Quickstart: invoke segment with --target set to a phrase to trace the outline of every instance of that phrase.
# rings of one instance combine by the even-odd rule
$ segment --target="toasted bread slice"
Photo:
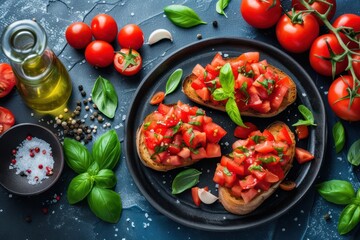
[[[263,203],[270,195],[274,193],[279,186],[282,181],[278,181],[271,186],[269,190],[262,192],[252,199],[252,200],[246,204],[242,198],[237,198],[233,196],[228,188],[219,185],[219,200],[226,210],[234,214],[240,215],[244,215],[249,213],[253,211]],[[289,146],[288,152],[291,157],[287,165],[283,168],[285,177],[291,168],[295,152],[295,136],[290,130],[286,124],[281,122],[275,122],[266,128],[275,136],[279,133],[283,126],[287,126],[286,127],[292,140],[293,144]]]
[[[272,117],[278,114],[284,110],[290,105],[295,102],[297,96],[297,92],[296,85],[292,79],[285,73],[279,69],[269,64],[268,67],[272,69],[281,79],[285,76],[289,78],[290,82],[290,86],[288,91],[284,97],[283,101],[280,106],[278,110],[274,111],[271,111],[267,113],[260,113],[254,110],[250,109],[246,111],[241,111],[241,115],[244,116],[260,117],[263,118]],[[187,97],[193,101],[199,104],[218,110],[225,111],[225,104],[221,104],[215,105],[209,101],[205,102],[198,96],[196,92],[191,86],[192,82],[197,79],[197,75],[192,74],[184,79],[182,86],[182,90]],[[226,60],[231,62],[231,59]]]

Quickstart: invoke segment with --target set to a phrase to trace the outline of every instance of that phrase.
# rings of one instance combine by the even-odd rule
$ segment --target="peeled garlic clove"
[[[150,45],[154,44],[159,41],[165,39],[169,39],[172,43],[173,39],[171,34],[168,30],[164,29],[158,29],[154,31],[150,34],[148,41],[149,46]]]
[[[204,190],[203,188],[199,188],[198,191],[198,195],[201,201],[206,204],[211,204],[218,200],[218,198],[214,195],[208,191]]]

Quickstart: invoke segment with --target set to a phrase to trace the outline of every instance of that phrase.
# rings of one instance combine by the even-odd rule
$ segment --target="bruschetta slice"
[[[136,139],[137,151],[140,159],[143,164],[148,167],[158,171],[166,171],[177,168],[191,165],[205,158],[210,158],[221,157],[221,150],[219,142],[227,133],[224,129],[213,121],[212,118],[206,115],[204,110],[195,106],[190,106],[179,101],[177,104],[167,105],[160,103],[157,110],[148,115],[144,120],[142,125],[138,128]]]
[[[252,132],[247,139],[234,142],[232,146],[233,152],[226,156],[222,156],[221,161],[217,166],[213,180],[218,184],[219,200],[226,210],[234,214],[240,215],[244,215],[253,211],[258,207],[276,190],[291,168],[295,152],[295,136],[284,122],[275,122],[266,128],[263,132],[257,131]]]
[[[225,111],[226,101],[216,101],[212,95],[215,89],[222,87],[219,80],[220,69],[227,63],[230,63],[235,82],[234,87],[234,92],[235,100],[242,116],[267,117],[271,117],[280,113],[296,100],[297,92],[295,83],[288,75],[279,69],[271,65],[265,60],[260,60],[260,56],[259,52],[248,52],[234,58],[223,58],[221,54],[217,53],[211,62],[204,67],[198,64],[194,67],[191,75],[185,78],[182,86],[182,90],[187,97],[196,103],[219,110]]]

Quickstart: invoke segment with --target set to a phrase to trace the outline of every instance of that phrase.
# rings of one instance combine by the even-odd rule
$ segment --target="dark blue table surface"
[[[11,22],[22,19],[35,19],[46,29],[49,45],[59,57],[69,71],[74,87],[70,103],[75,106],[76,96],[80,98],[77,85],[84,85],[86,92],[90,92],[96,78],[100,75],[112,81],[118,93],[119,105],[115,118],[110,122],[123,142],[125,120],[129,105],[137,87],[145,75],[169,55],[185,45],[198,41],[197,34],[201,34],[204,39],[215,37],[240,37],[259,40],[281,48],[277,42],[273,28],[266,30],[257,30],[246,24],[239,12],[240,0],[232,0],[226,10],[228,19],[216,13],[215,9],[216,1],[206,0],[187,1],[125,0],[102,1],[88,0],[31,0],[2,0],[0,7],[0,32]],[[124,154],[116,171],[118,183],[115,189],[122,197],[123,211],[120,221],[116,224],[105,223],[96,218],[85,204],[69,205],[66,199],[66,189],[74,173],[66,166],[59,182],[47,192],[35,197],[20,197],[12,194],[0,187],[0,239],[210,239],[360,239],[359,227],[343,237],[337,233],[337,223],[342,206],[327,203],[318,195],[313,187],[297,205],[277,219],[254,228],[232,232],[207,232],[183,226],[171,220],[154,209],[140,193],[127,169]],[[117,21],[119,28],[129,23],[136,23],[142,28],[147,39],[152,31],[158,28],[168,29],[174,37],[174,42],[163,41],[153,46],[146,44],[140,50],[144,60],[143,69],[137,76],[128,78],[122,77],[111,67],[103,69],[92,68],[85,62],[83,52],[72,49],[66,42],[63,33],[69,24],[76,21],[83,21],[89,24],[92,17],[99,13],[111,14]],[[308,64],[307,53],[302,54],[289,54],[306,69],[315,82],[324,101],[327,112],[328,136],[326,153],[317,182],[333,179],[349,180],[357,190],[359,186],[358,169],[353,167],[347,162],[346,153],[352,142],[360,138],[360,124],[342,121],[347,132],[345,150],[338,154],[334,151],[331,129],[335,122],[339,120],[331,111],[327,104],[327,90],[332,80],[317,75]],[[208,24],[189,29],[182,29],[173,25],[164,15],[163,8],[170,4],[183,4],[194,9]],[[42,124],[57,133],[50,117],[35,114],[22,103],[16,90],[9,96],[0,100],[0,105],[7,107],[13,111],[17,122],[33,122]],[[360,14],[360,0],[339,0],[335,17],[345,13]],[[0,52],[0,62],[7,62],[5,56]],[[218,28],[214,28],[211,24],[215,19],[218,23]],[[49,211],[46,215],[41,211],[45,206]],[[331,218],[326,221],[323,216],[328,213]],[[107,130],[100,127],[98,135]],[[287,7],[290,1],[283,1]]]

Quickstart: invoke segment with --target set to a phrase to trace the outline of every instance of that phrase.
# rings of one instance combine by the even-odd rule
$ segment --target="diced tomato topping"
[[[260,57],[260,53],[258,52],[246,52],[242,54],[236,59],[241,60],[251,63],[258,62],[259,62]]]
[[[285,141],[288,145],[291,145],[293,141],[292,140],[288,131],[286,127],[284,126],[277,135],[277,139],[281,141]]]
[[[266,169],[266,174],[264,180],[265,181],[269,183],[274,183],[279,181],[280,180],[279,176],[267,170]]]
[[[263,180],[265,177],[266,173],[264,169],[260,165],[254,164],[252,165],[250,165],[248,169],[250,173],[254,176],[259,180]]]
[[[199,197],[198,193],[199,187],[192,187],[191,192],[193,201],[195,205],[199,207],[201,203],[200,197]]]
[[[267,141],[269,140],[262,142],[256,145],[255,147],[255,151],[259,152],[260,153],[270,153],[274,151],[274,149],[272,141]]]
[[[302,148],[298,147],[296,147],[295,150],[295,156],[296,160],[300,163],[298,164],[302,164],[311,160],[314,159],[314,155],[313,155],[308,151]]]
[[[265,129],[263,132],[263,136],[267,139],[266,140],[270,141],[274,141],[275,139],[273,135],[269,130]]]
[[[254,188],[256,185],[258,181],[258,179],[252,175],[247,175],[244,179],[240,180],[239,181],[240,185],[242,188],[243,189],[247,189]]]
[[[203,147],[199,147],[201,148],[196,149],[196,151],[192,151],[191,153],[191,157],[193,160],[204,159],[202,158],[207,158],[206,151]]]
[[[192,73],[198,77],[199,79],[203,81],[204,79],[205,72],[205,68],[199,64],[198,64],[193,68]]]
[[[194,79],[191,84],[191,87],[196,90],[202,89],[202,88],[206,87],[206,86],[204,82],[197,78],[198,79]]]
[[[211,143],[217,143],[225,136],[227,132],[220,126],[217,124],[213,122],[209,122],[211,123],[208,123],[203,126],[203,129],[206,134],[206,139]]]
[[[277,84],[274,89],[272,93],[269,97],[271,105],[271,109],[274,111],[280,108],[281,105],[286,94],[287,94],[289,87],[288,87],[284,85]]]
[[[212,158],[221,157],[221,149],[219,144],[215,143],[207,143],[206,148],[206,152],[207,158]]]
[[[256,130],[257,130],[257,126],[254,124],[250,122],[246,122],[244,123],[246,127],[241,126],[237,126],[234,131],[234,136],[238,138],[244,139],[248,137],[250,133]]]
[[[274,165],[270,164],[269,163],[266,167],[268,170],[269,171],[277,176],[278,176],[279,180],[282,180],[284,177],[284,171],[280,165],[278,164]]]
[[[243,196],[241,194],[243,190],[240,185],[234,184],[236,185],[232,186],[231,190],[231,194],[235,197],[239,198]]]
[[[252,188],[246,191],[242,191],[241,194],[241,196],[246,204],[247,203],[249,202],[258,195],[259,192],[256,189]]]
[[[215,172],[213,179],[214,182],[222,186],[225,184],[225,181],[223,169],[224,167],[222,165],[218,164],[216,169]]]
[[[258,182],[256,186],[258,188],[264,191],[266,191],[270,189],[271,183],[265,181],[265,179],[263,180]]]
[[[208,89],[206,88],[208,87],[203,87],[203,88],[195,90],[196,94],[204,101],[209,101],[210,99],[210,93]]]
[[[209,64],[207,64],[205,68],[206,72],[206,79],[205,77],[204,82],[215,79],[219,74],[220,70],[221,69],[218,69]]]
[[[230,172],[232,172],[239,175],[244,175],[244,165],[241,165],[236,162],[232,160],[228,160],[230,161],[227,161],[226,166]]]
[[[228,171],[229,172],[224,173],[224,177],[225,181],[224,186],[228,188],[230,188],[236,183],[237,179],[236,174]]]
[[[220,53],[216,53],[216,54],[213,59],[211,63],[211,64],[215,69],[220,68],[224,65],[225,65],[226,61],[225,61]]]
[[[190,157],[191,156],[191,152],[189,148],[185,147],[184,146],[178,154],[177,152],[177,155],[184,159],[186,159]]]

